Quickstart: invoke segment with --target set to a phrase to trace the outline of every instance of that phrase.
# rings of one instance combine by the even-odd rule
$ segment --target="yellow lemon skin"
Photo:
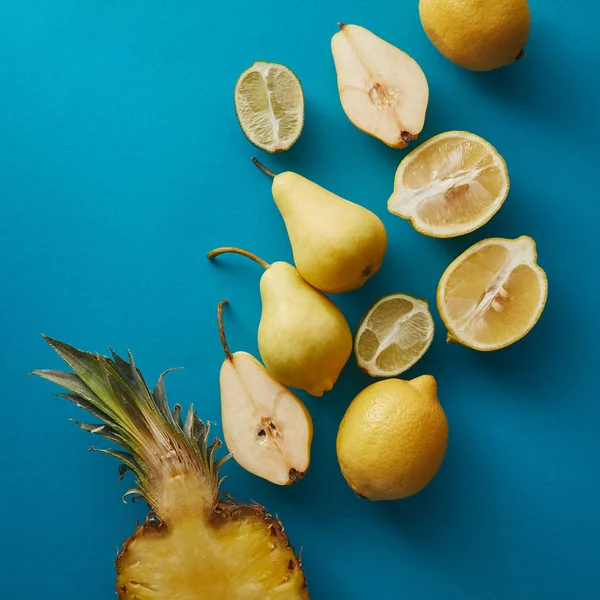
[[[408,497],[422,490],[432,479],[442,464],[448,441],[448,423],[444,412],[438,400],[436,380],[431,376],[425,375],[410,381],[391,379],[377,382],[367,387],[353,400],[341,422],[337,438],[337,454],[342,473],[349,485],[358,495],[373,500],[393,500]]]
[[[447,59],[464,68],[475,71],[489,71],[509,64],[522,57],[524,48],[528,40],[531,22],[531,16],[527,0],[420,0],[419,9],[422,25],[427,35],[434,45]]]

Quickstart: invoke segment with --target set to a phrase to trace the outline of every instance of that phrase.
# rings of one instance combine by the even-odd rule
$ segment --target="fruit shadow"
[[[474,500],[464,492],[474,486],[486,486],[494,484],[493,474],[487,467],[478,463],[478,455],[472,444],[467,442],[471,437],[468,425],[455,419],[450,429],[449,445],[444,461],[437,474],[427,487],[413,496],[395,501],[384,501],[373,503],[376,513],[390,524],[401,538],[425,550],[443,545],[456,543],[456,524],[461,521],[468,522],[473,508],[469,505]],[[477,482],[470,481],[477,474]]]
[[[514,543],[519,542],[521,552],[527,552],[527,545],[532,542],[524,535],[520,526],[516,528],[507,517],[506,507],[503,501],[507,496],[510,484],[500,462],[480,451],[474,431],[476,423],[469,423],[466,419],[461,422],[456,420],[451,428],[449,446],[443,465],[431,483],[423,490],[414,496],[396,501],[379,502],[374,508],[378,515],[397,536],[399,543],[410,547],[410,552],[429,565],[441,577],[453,583],[453,587],[460,590],[463,598],[483,598],[482,591],[489,589],[489,580],[494,578],[498,565],[493,561],[477,559],[478,569],[472,569],[473,555],[489,556],[493,551],[485,534],[485,523],[505,523],[505,536]]]
[[[471,246],[485,239],[494,237],[509,238],[514,238],[524,235],[529,235],[536,239],[536,231],[532,227],[538,227],[538,223],[534,223],[530,226],[523,217],[521,209],[524,193],[517,191],[511,191],[504,204],[500,209],[488,222],[478,229],[468,234],[450,238],[429,238],[428,240],[435,248],[435,253],[445,258],[444,268]],[[442,271],[438,274],[441,278]]]
[[[563,93],[556,93],[561,90],[568,90],[569,95],[577,97],[570,101],[581,106],[590,105],[586,97],[586,77],[575,77],[573,71],[573,65],[569,66],[571,51],[565,44],[567,38],[549,22],[538,19],[532,31],[523,59],[502,68],[486,72],[474,72],[454,66],[456,77],[460,79],[465,87],[476,88],[479,93],[504,102],[513,110],[522,113],[524,118],[548,121],[556,129],[557,142],[568,133],[560,130],[560,116],[565,104]],[[576,129],[570,123],[568,132],[569,138]]]
[[[566,388],[569,384],[569,378],[565,377],[565,370],[569,371],[571,376],[575,376],[574,370],[579,368],[574,358],[577,348],[585,347],[591,343],[589,339],[583,339],[590,336],[581,320],[577,320],[575,311],[570,314],[561,307],[568,306],[568,300],[561,297],[563,291],[556,285],[550,284],[547,303],[539,321],[525,337],[509,347],[491,352],[480,352],[467,348],[453,345],[452,351],[464,355],[464,362],[469,361],[473,368],[487,371],[486,379],[494,382],[499,387],[517,389],[521,392],[514,396],[521,403],[524,395],[532,401],[541,403],[545,409],[564,401]]]

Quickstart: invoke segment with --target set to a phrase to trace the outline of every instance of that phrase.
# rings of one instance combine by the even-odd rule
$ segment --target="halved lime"
[[[427,301],[415,298],[406,294],[396,293],[381,297],[370,309],[360,324],[355,339],[355,355],[359,367],[374,377],[394,377],[409,369],[423,356],[431,344],[434,334],[434,322]]]
[[[286,151],[295,143],[302,131],[304,123],[304,96],[301,84],[297,76],[287,67],[278,63],[256,62],[240,76],[236,84],[234,98],[236,112],[243,131],[249,141],[259,148],[270,153]]]

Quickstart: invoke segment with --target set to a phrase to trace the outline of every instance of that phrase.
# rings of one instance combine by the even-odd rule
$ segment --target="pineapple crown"
[[[220,481],[218,477],[219,468],[230,456],[215,459],[215,454],[222,444],[218,437],[208,444],[209,425],[198,419],[191,404],[183,421],[181,405],[175,404],[173,411],[169,409],[164,386],[164,374],[177,369],[170,369],[161,375],[153,391],[149,389],[140,371],[135,365],[132,355],[128,352],[129,361],[124,360],[111,350],[112,358],[78,350],[62,342],[43,336],[48,343],[72,369],[74,373],[51,370],[36,370],[31,373],[64,387],[71,393],[55,394],[69,400],[100,420],[100,424],[75,423],[84,430],[101,436],[121,446],[124,451],[91,447],[91,449],[115,457],[122,463],[119,470],[122,478],[128,469],[135,474],[137,487],[126,491],[124,498],[131,494],[145,498],[155,512],[159,513],[162,502],[161,493],[167,479],[183,475],[199,476],[201,487],[209,492],[209,501],[214,508],[218,501]]]

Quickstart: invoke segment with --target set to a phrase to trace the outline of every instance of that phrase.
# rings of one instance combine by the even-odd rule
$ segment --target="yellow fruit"
[[[390,379],[372,384],[360,393],[350,405],[340,425],[337,438],[337,455],[342,472],[350,487],[359,495],[372,500],[390,500],[408,497],[418,492],[428,484],[437,472],[443,460],[448,440],[448,426],[445,414],[438,400],[435,379],[428,374],[411,381]]]
[[[265,173],[273,178],[272,187],[273,198],[283,218],[290,240],[296,268],[305,281],[319,290],[331,294],[342,293],[360,288],[381,267],[387,248],[387,235],[384,224],[375,214],[359,204],[346,200],[296,173],[289,171],[277,175],[265,167],[254,157],[251,161]]]
[[[429,87],[424,73],[415,60],[407,54],[364,28],[356,25],[339,23],[340,31],[333,36],[331,45],[337,76],[339,93],[343,109],[352,123],[362,131],[379,139],[391,147],[402,148],[417,137],[423,128],[429,96]]]
[[[182,419],[182,406],[175,405],[172,412],[167,401],[163,374],[152,392],[129,352],[129,362],[112,352],[112,358],[80,351],[66,344],[46,337],[48,342],[74,371],[37,370],[32,373],[68,389],[69,393],[60,394],[101,421],[91,424],[75,422],[85,431],[105,438],[123,449],[91,448],[119,459],[121,476],[132,470],[136,485],[124,495],[134,495],[147,501],[150,510],[145,521],[123,545],[115,561],[117,576],[116,592],[119,600],[310,600],[300,560],[290,545],[281,523],[257,503],[240,504],[220,490],[219,468],[229,457],[215,458],[221,442],[216,438],[209,443],[209,426],[198,419],[192,404]]]
[[[396,173],[393,193],[388,201],[388,210],[393,214],[409,220],[416,230],[431,237],[454,237],[471,232],[485,224],[500,208],[508,195],[509,181],[506,163],[494,147],[481,137],[464,131],[449,131],[433,137],[408,154],[401,162]]]
[[[252,253],[233,247],[223,247],[210,251],[207,258],[212,259],[224,253],[235,253],[249,258],[264,268],[265,272],[259,282],[263,308],[258,330],[258,345],[262,360],[269,374],[286,386],[302,389],[314,396],[321,396],[332,389],[351,354],[353,342],[351,330],[343,314],[331,299],[321,293],[304,280],[298,270],[291,264],[279,261],[270,265]]]
[[[498,238],[486,239],[474,245],[457,258],[446,270],[439,283],[437,294],[438,307],[441,317],[449,332],[448,339],[478,350],[491,351],[505,347],[519,340],[530,331],[540,317],[546,302],[548,287],[545,272],[536,264],[537,256],[534,240],[526,235],[513,240]]]
[[[419,9],[422,24],[427,35],[434,45],[446,58],[462,67],[476,71],[487,71],[507,65],[524,56],[523,50],[528,40],[531,22],[530,10],[527,0],[420,0]]]

